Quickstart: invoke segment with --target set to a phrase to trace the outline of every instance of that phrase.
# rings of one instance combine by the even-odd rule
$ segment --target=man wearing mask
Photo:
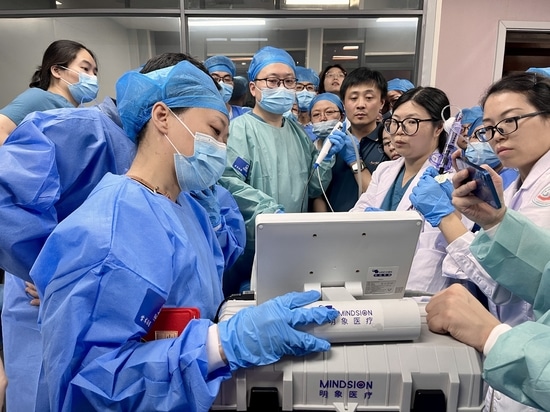
[[[228,140],[226,169],[220,181],[234,196],[244,217],[247,231],[247,243],[244,253],[230,270],[231,274],[224,277],[224,294],[226,295],[248,289],[255,247],[255,216],[261,213],[298,212],[307,211],[308,199],[321,195],[320,180],[325,188],[330,181],[333,156],[343,147],[343,140],[338,136],[332,136],[333,145],[326,158],[318,167],[320,178],[309,179],[318,153],[301,126],[296,122],[286,120],[282,115],[292,108],[295,98],[296,78],[295,63],[292,57],[284,50],[267,46],[258,51],[254,56],[249,67],[248,74],[250,91],[255,100],[255,105],[252,111],[232,121],[229,129],[231,138]]]
[[[238,106],[229,104],[234,90],[234,78],[236,74],[236,68],[232,60],[225,56],[217,55],[218,56],[213,56],[204,61],[204,64],[211,76],[218,82],[221,87],[221,95],[229,113],[230,120],[243,114],[250,110],[249,108],[245,108]]]

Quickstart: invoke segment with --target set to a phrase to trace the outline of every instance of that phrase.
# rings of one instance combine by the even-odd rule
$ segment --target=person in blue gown
[[[32,114],[13,132],[5,145],[0,148],[0,158],[4,164],[10,164],[10,168],[0,170],[0,225],[5,229],[0,241],[0,266],[11,269],[6,278],[7,294],[2,315],[5,332],[6,366],[10,381],[7,403],[9,412],[40,410],[44,400],[36,401],[37,388],[45,384],[39,377],[42,362],[41,339],[37,324],[39,300],[29,275],[29,271],[46,239],[54,227],[81,204],[105,173],[123,174],[128,170],[135,152],[135,144],[125,135],[114,99],[108,97],[98,105],[88,108],[51,110]],[[216,198],[209,198],[202,193],[196,194],[202,206],[208,209],[212,220],[216,216],[216,235],[224,256],[226,267],[230,267],[242,252],[245,242],[244,220],[231,194],[218,184],[208,191]],[[188,57],[180,53],[169,53],[159,57],[179,61]]]
[[[337,311],[326,307],[302,308],[320,298],[318,291],[292,293],[240,311],[227,321],[214,324],[211,320],[223,299],[221,277],[225,262],[208,213],[189,193],[212,187],[225,168],[225,146],[222,142],[228,132],[228,112],[213,80],[190,61],[183,61],[169,67],[145,65],[141,72],[129,71],[117,83],[117,103],[124,129],[137,146],[136,155],[126,175],[106,174],[80,207],[56,226],[43,247],[30,273],[39,293],[41,304],[39,320],[43,344],[43,373],[48,385],[40,387],[39,397],[47,395],[50,411],[130,410],[166,410],[207,411],[216,397],[221,383],[239,368],[273,363],[285,355],[300,355],[330,349],[330,343],[293,328],[311,323],[321,324],[335,319]],[[197,307],[202,319],[191,320],[179,337],[142,342],[162,307]]]

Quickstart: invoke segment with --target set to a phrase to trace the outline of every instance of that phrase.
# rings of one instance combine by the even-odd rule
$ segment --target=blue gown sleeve
[[[246,230],[243,217],[236,202],[228,190],[217,184],[216,193],[220,205],[221,223],[221,228],[216,231],[217,238],[224,254],[226,269],[232,266],[235,262],[243,253],[246,242]]]
[[[53,230],[58,220],[54,205],[59,199],[61,190],[58,171],[55,159],[55,146],[31,123],[26,123],[15,129],[12,134],[17,133],[20,137],[15,145],[13,138],[0,147],[0,213],[0,225],[3,233],[0,237],[0,263],[5,270],[30,282],[29,271],[48,234]]]
[[[163,214],[158,202],[148,203],[122,189],[116,194],[101,182],[83,206],[58,225],[45,244],[31,272],[42,301],[39,319],[43,341],[43,368],[48,384],[50,404],[55,411],[90,411],[103,410],[126,411],[208,411],[218,392],[221,382],[231,376],[228,366],[207,374],[206,335],[211,322],[206,319],[192,321],[178,338],[141,342],[163,304],[175,295],[183,296],[179,301],[184,307],[195,299],[193,282],[203,282],[202,289],[213,288],[212,279],[199,270],[199,262],[213,255],[202,247],[194,247],[195,241],[176,229],[181,223],[169,214]],[[179,283],[179,292],[174,290]]]
[[[37,112],[30,115],[10,134],[10,138],[0,148],[0,199],[0,225],[4,234],[0,237],[0,266],[11,273],[30,282],[29,271],[46,239],[56,225],[81,204],[106,172],[124,173],[130,165],[135,149],[134,144],[125,136],[124,132],[102,113],[92,108],[76,109],[72,108]]]

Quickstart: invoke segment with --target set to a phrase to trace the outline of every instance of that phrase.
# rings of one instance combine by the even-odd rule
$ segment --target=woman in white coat
[[[480,141],[489,143],[504,167],[517,169],[520,176],[505,189],[503,200],[507,208],[517,211],[542,228],[550,230],[550,78],[534,73],[519,73],[502,78],[490,87],[482,101],[484,128],[475,132]],[[515,294],[522,295],[519,290],[504,288],[488,275],[471,253],[470,246],[474,239],[474,234],[465,230],[462,235],[451,241],[448,248],[449,255],[444,263],[444,271],[449,267],[447,260],[451,259],[472,282],[476,283],[489,298],[491,312],[501,322],[512,327],[534,319],[538,319],[547,311],[543,300],[535,301],[534,314],[532,305]],[[536,410],[518,403],[489,387],[486,399],[486,411],[520,412]],[[451,214],[442,218],[440,227],[442,231],[457,231],[461,224]],[[470,209],[463,210],[477,220],[474,204]],[[509,248],[508,255],[513,255],[515,249],[510,245],[505,245]],[[524,273],[517,273],[518,277],[525,277]],[[521,248],[529,248],[524,243]]]
[[[359,199],[351,212],[362,212],[369,208],[403,211],[412,209],[409,195],[422,176],[424,171],[430,164],[429,158],[436,151],[442,152],[447,138],[443,118],[449,118],[449,101],[445,93],[439,89],[430,87],[418,87],[408,91],[401,96],[394,105],[392,117],[385,120],[384,127],[391,136],[392,143],[396,150],[402,157],[396,160],[381,163],[373,174],[371,182],[367,190]],[[441,266],[446,253],[447,242],[439,230],[426,222],[420,236],[406,289],[427,292],[437,292],[448,285],[449,280],[442,276]],[[449,181],[446,187],[453,188]]]

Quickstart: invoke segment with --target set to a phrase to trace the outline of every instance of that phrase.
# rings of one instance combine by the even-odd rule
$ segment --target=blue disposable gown
[[[35,409],[40,411],[47,399],[36,400],[37,387],[47,384],[38,380],[42,361],[41,339],[37,323],[39,309],[29,304],[30,298],[26,293],[23,279],[30,280],[29,271],[46,239],[56,225],[82,203],[106,172],[123,173],[127,170],[133,157],[135,146],[109,117],[94,108],[68,108],[30,114],[11,134],[4,145],[0,146],[0,209],[0,225],[2,232],[0,239],[0,265],[7,270],[5,281],[5,293],[2,316],[5,367],[9,382],[6,397],[8,412],[27,412]]]
[[[41,340],[37,324],[38,308],[29,305],[30,298],[26,293],[23,279],[30,280],[29,271],[45,240],[55,226],[83,202],[106,172],[121,174],[126,172],[134,155],[135,146],[118,126],[119,118],[111,99],[108,98],[96,108],[63,109],[32,113],[12,133],[4,145],[0,147],[0,164],[10,165],[0,169],[0,223],[3,233],[0,239],[0,266],[14,274],[6,273],[5,296],[2,314],[4,341],[5,367],[10,383],[7,393],[7,403],[10,412],[33,410],[35,403],[39,411],[42,400],[35,401],[36,388],[45,384],[38,380],[42,361]],[[242,252],[245,243],[244,222],[233,198],[224,189],[217,191],[221,208],[222,224],[216,233],[228,265],[232,264]]]
[[[490,275],[502,285],[533,305],[536,322],[529,321],[516,326],[500,336],[484,361],[484,379],[493,387],[521,403],[545,410],[550,410],[550,358],[548,350],[550,343],[550,236],[548,231],[537,226],[522,214],[508,208],[504,219],[499,226],[495,235],[491,239],[484,231],[480,231],[471,245],[471,251]]]
[[[46,242],[30,273],[42,299],[40,318],[44,357],[43,368],[48,385],[51,411],[70,411],[114,410],[121,411],[207,411],[217,395],[222,380],[230,377],[229,367],[225,367],[207,376],[206,340],[208,328],[222,299],[221,279],[224,265],[223,255],[205,210],[186,193],[178,198],[179,205],[126,177],[107,174],[82,206],[57,226]],[[192,321],[178,338],[141,342],[155,315],[163,306],[199,308],[204,319]]]
[[[220,207],[221,227],[216,230],[217,238],[224,254],[225,264],[226,269],[231,267],[242,254],[246,243],[246,231],[243,217],[235,200],[229,191],[220,185],[216,185],[216,194]]]

